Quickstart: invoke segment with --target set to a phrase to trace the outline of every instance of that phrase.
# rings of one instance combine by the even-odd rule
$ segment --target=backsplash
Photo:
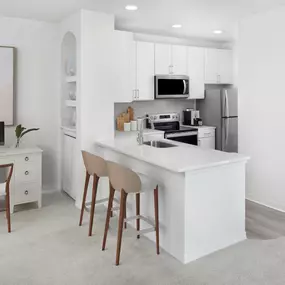
[[[158,113],[178,112],[181,116],[183,110],[187,108],[193,108],[194,106],[194,100],[180,100],[174,99],[176,100],[163,100],[143,101],[139,101],[128,103],[115,103],[114,114],[114,118],[116,118],[120,113],[125,112],[130,105],[134,110],[135,118],[145,115],[145,114]]]

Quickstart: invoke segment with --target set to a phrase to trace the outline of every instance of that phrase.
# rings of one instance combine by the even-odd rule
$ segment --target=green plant
[[[27,129],[20,124],[16,126],[15,132],[17,140],[16,148],[17,147],[19,147],[20,141],[21,138],[26,134],[33,131],[38,131],[39,129],[40,128],[35,128]]]

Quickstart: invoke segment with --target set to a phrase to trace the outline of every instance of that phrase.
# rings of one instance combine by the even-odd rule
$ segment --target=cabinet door
[[[172,64],[171,55],[171,45],[163,44],[155,44],[155,74],[170,74],[172,71],[171,62]]]
[[[73,182],[72,184],[73,179],[74,155],[74,149],[75,139],[67,135],[64,135],[63,140],[63,164],[62,162],[63,170],[63,190],[73,198],[76,199],[73,187]]]
[[[135,43],[133,39],[133,34],[131,33],[119,31],[114,31],[114,37],[116,48],[116,52],[114,56],[114,60],[113,71],[116,72],[115,81],[113,81],[114,86],[116,91],[114,101],[117,102],[130,102],[132,101],[135,88]]]
[[[186,75],[188,70],[187,69],[187,56],[188,58],[187,50],[187,46],[183,46],[173,45],[172,48],[172,70],[173,74],[180,75]]]
[[[202,138],[199,138],[198,141],[198,145],[203,148],[206,149],[215,149],[215,137],[206,137]]]
[[[233,81],[233,57],[232,50],[225,50],[221,49],[220,51],[219,49],[219,54],[218,59],[219,63],[218,67],[219,83],[224,84],[231,84]]]
[[[137,52],[136,65],[136,70],[137,94],[135,100],[154,100],[154,44],[145,42],[137,42],[137,47],[136,54]]]
[[[203,99],[205,95],[204,96],[205,92],[204,93],[205,88],[204,69],[204,48],[193,47],[189,47],[188,50],[188,65],[189,87],[189,93],[190,91],[189,99]]]
[[[215,84],[218,83],[218,58],[219,54],[217,49],[211,49],[207,48],[205,52],[205,83]]]

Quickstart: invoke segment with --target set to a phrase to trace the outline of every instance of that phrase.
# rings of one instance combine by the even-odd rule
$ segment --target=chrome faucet
[[[139,145],[143,145],[144,141],[143,136],[144,124],[144,120],[146,120],[150,118],[146,115],[147,116],[139,117],[137,118],[138,124],[138,130],[137,141]],[[151,129],[154,129],[154,124],[152,120],[150,120],[151,125]]]

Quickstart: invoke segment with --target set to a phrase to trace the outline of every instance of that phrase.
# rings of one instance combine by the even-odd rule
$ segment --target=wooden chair
[[[107,236],[111,214],[112,206],[115,190],[120,191],[121,195],[120,204],[120,211],[118,227],[117,245],[116,260],[116,265],[119,265],[120,259],[121,246],[123,227],[124,222],[126,222],[135,219],[138,233],[136,238],[140,238],[140,234],[149,232],[154,231],[156,232],[156,251],[158,255],[160,253],[159,248],[159,220],[158,197],[158,184],[148,179],[144,176],[140,176],[131,170],[116,163],[107,161],[107,165],[110,183],[110,193],[107,214],[103,242],[102,246],[102,250],[105,250]],[[142,189],[149,190],[154,188],[154,199],[155,225],[148,219],[140,215],[140,194],[142,191]],[[127,196],[131,193],[136,194],[136,216],[126,218],[126,204]],[[147,229],[140,231],[140,218],[153,226],[149,229]]]
[[[0,197],[3,196],[5,196],[6,211],[7,224],[9,234],[11,231],[11,226],[10,207],[10,183],[13,172],[14,164],[3,164],[5,165],[0,165],[0,169],[6,168],[10,168],[10,170],[6,173],[8,173],[6,181],[4,183],[0,183]]]

